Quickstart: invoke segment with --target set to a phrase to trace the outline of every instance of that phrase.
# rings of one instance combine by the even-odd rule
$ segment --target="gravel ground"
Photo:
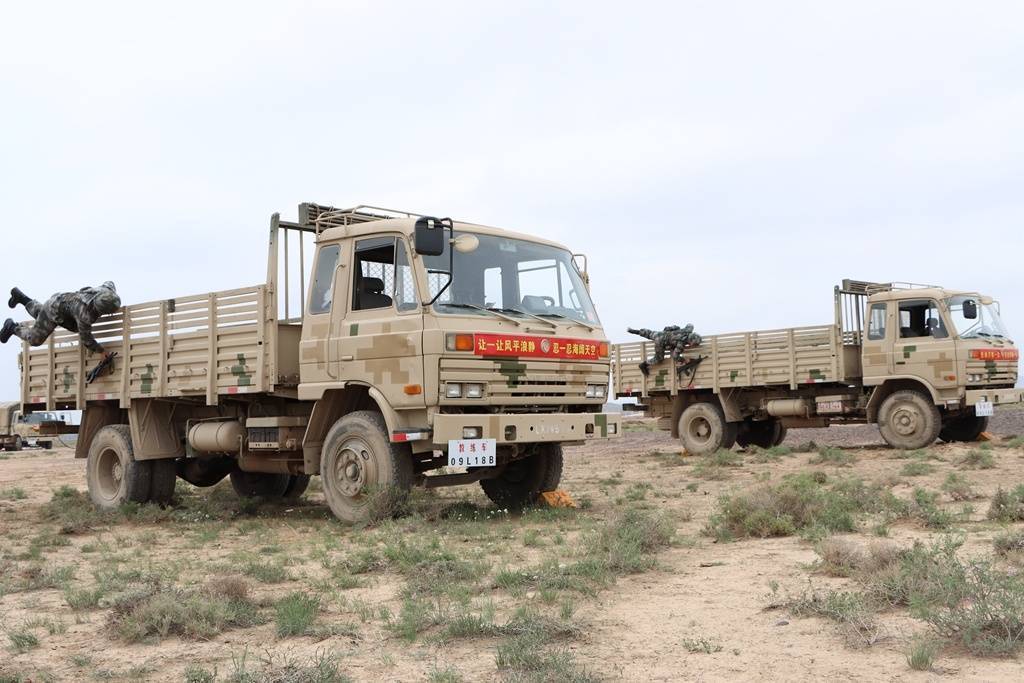
[[[790,429],[784,444],[791,446],[813,441],[819,444],[843,446],[885,446],[877,427],[873,425],[838,425],[827,428],[811,429]],[[1015,409],[1011,410],[999,410],[990,421],[988,432],[1003,437],[1010,437],[1024,434],[1024,409]]]

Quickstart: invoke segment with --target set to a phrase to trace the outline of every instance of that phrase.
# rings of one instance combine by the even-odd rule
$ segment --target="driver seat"
[[[522,305],[525,310],[531,312],[546,312],[549,308],[544,296],[525,295],[522,300]]]

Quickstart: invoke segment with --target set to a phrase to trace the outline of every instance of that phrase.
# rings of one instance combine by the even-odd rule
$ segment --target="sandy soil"
[[[968,449],[963,445],[934,445],[934,473],[911,478],[899,474],[906,461],[882,446],[875,429],[856,427],[792,431],[786,443],[815,442],[849,447],[857,459],[850,468],[810,465],[806,454],[730,469],[727,480],[711,481],[696,477],[692,463],[666,433],[646,431],[650,423],[640,423],[620,441],[569,449],[562,487],[590,505],[573,521],[520,520],[499,515],[464,536],[438,528],[444,541],[492,561],[492,568],[529,565],[555,550],[559,534],[572,540],[592,521],[613,515],[631,489],[648,508],[672,511],[677,520],[679,544],[659,555],[657,570],[618,579],[614,586],[592,598],[578,597],[575,619],[584,629],[583,636],[566,644],[586,670],[608,680],[649,681],[748,679],[779,680],[1020,680],[1022,663],[1013,659],[981,659],[951,650],[942,652],[932,673],[910,671],[904,655],[909,637],[928,628],[899,611],[882,616],[886,637],[869,649],[850,649],[832,623],[764,609],[771,580],[790,591],[845,583],[808,571],[817,557],[812,544],[795,537],[718,544],[700,534],[720,495],[794,472],[818,469],[876,480],[891,479],[896,495],[907,496],[915,485],[937,490],[950,471],[967,475],[981,495],[969,520],[959,525],[968,534],[964,552],[991,553],[991,538],[1002,529],[984,520],[987,500],[998,486],[1010,487],[1024,482],[1022,449],[995,448],[996,469],[966,471],[955,463]],[[278,639],[273,624],[225,632],[204,643],[170,638],[153,644],[127,644],[116,639],[107,627],[108,609],[71,611],[59,589],[10,592],[0,597],[0,633],[37,618],[63,623],[67,631],[52,634],[37,626],[40,646],[18,654],[1,642],[0,673],[57,679],[182,680],[185,666],[196,663],[227,676],[242,655],[305,658],[319,652],[338,653],[343,671],[356,680],[423,681],[435,670],[453,666],[465,680],[494,680],[496,641],[487,639],[440,644],[427,636],[407,645],[375,619],[361,620],[358,605],[400,609],[401,578],[387,571],[370,574],[360,586],[329,597],[320,624],[353,624],[355,634]],[[152,567],[176,564],[181,584],[201,583],[208,574],[240,562],[240,552],[285,559],[290,579],[276,584],[254,582],[257,596],[268,603],[296,589],[307,589],[326,577],[321,560],[364,547],[366,530],[348,529],[330,519],[319,492],[311,491],[306,505],[226,522],[126,522],[67,537],[71,544],[44,551],[45,566],[75,565],[77,582],[89,586],[92,572],[109,562]],[[31,539],[53,527],[40,519],[40,508],[62,484],[85,491],[84,466],[67,449],[48,453],[19,452],[0,462],[0,492],[21,488],[27,497],[0,500],[0,566],[9,576],[23,570],[28,561],[19,559]],[[1002,436],[1024,433],[1024,412],[998,414],[991,431]],[[909,523],[894,524],[889,537],[904,543],[939,536]],[[444,491],[442,496],[484,505],[486,501],[475,486]],[[716,653],[690,653],[684,643],[701,637],[722,648]],[[500,590],[485,588],[486,597],[503,609],[508,598]],[[527,531],[540,536],[541,544],[523,543]],[[872,537],[868,530],[850,536],[866,544]],[[107,544],[106,555],[88,551],[97,544]]]

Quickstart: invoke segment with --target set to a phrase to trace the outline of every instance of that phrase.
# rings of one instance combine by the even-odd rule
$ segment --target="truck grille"
[[[981,375],[983,385],[1003,385],[1014,386],[1018,379],[1018,361],[992,361],[968,360],[966,366],[967,375]]]
[[[603,362],[540,361],[505,358],[484,359],[478,358],[441,358],[439,371],[441,400],[446,405],[480,405],[485,402],[490,404],[519,405],[585,403],[596,403],[596,399],[587,399],[585,393],[588,384],[607,386],[609,378],[609,363]],[[486,393],[484,399],[448,399],[444,396],[445,384],[453,382],[484,384]]]

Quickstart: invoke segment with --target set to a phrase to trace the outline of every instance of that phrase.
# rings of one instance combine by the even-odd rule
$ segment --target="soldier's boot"
[[[14,309],[18,304],[24,305],[31,301],[30,297],[24,294],[19,288],[16,287],[11,289],[11,296],[8,303],[10,309]]]
[[[8,318],[0,331],[0,343],[6,344],[14,333],[17,326],[13,319]]]

